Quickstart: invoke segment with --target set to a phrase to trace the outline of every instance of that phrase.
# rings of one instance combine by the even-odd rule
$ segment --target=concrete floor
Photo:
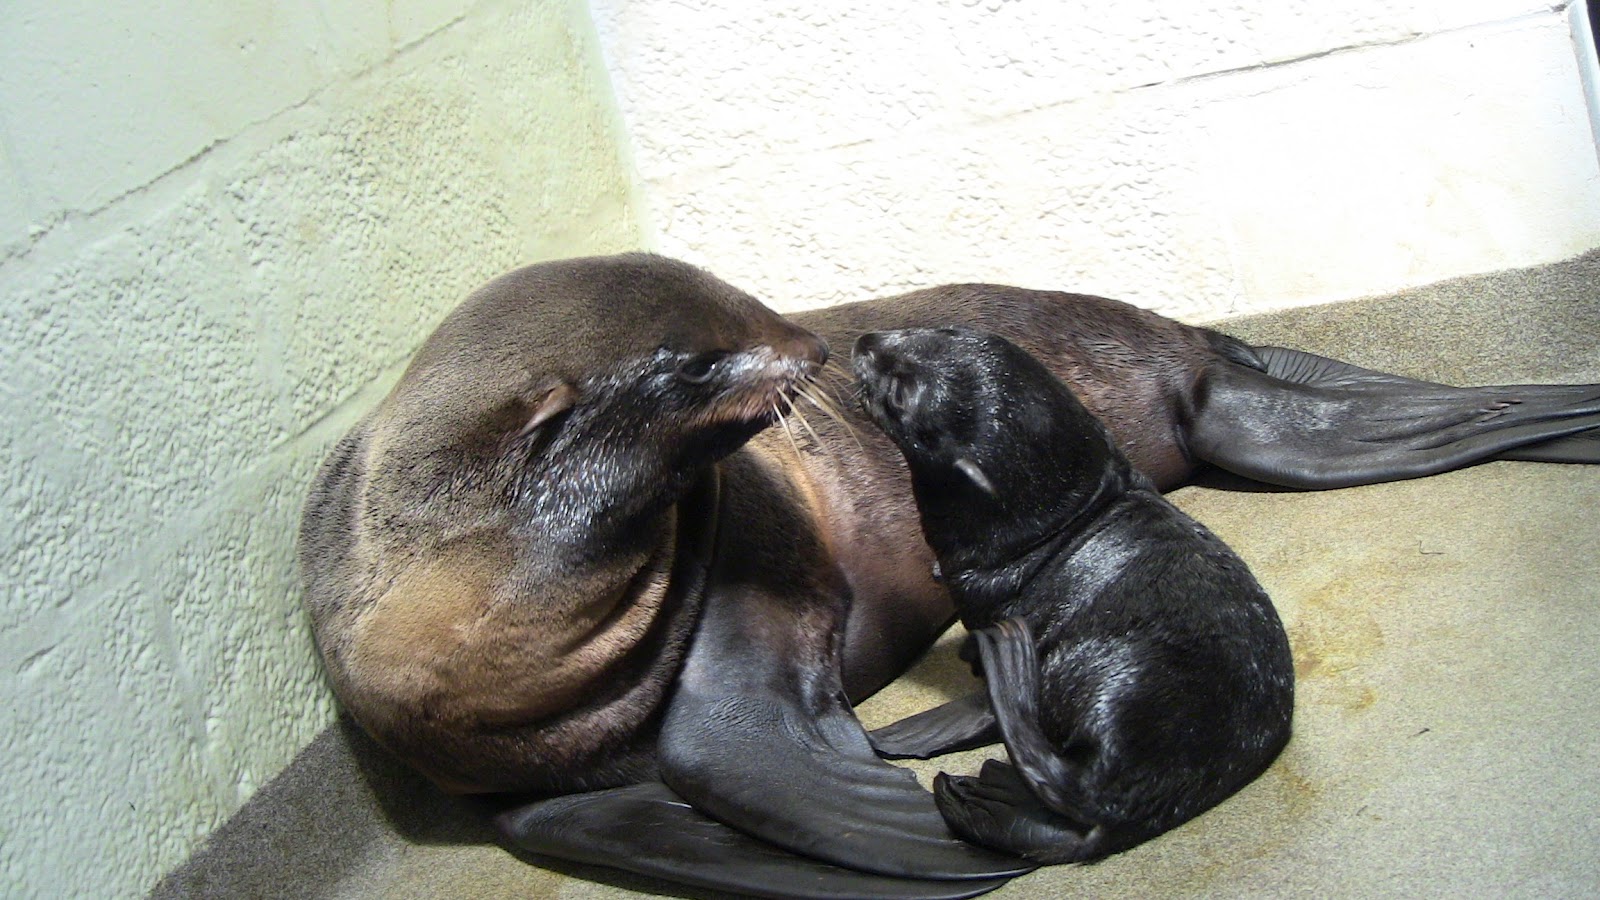
[[[1289,630],[1299,676],[1294,739],[1264,777],[1216,809],[1165,836],[1094,866],[1048,868],[1012,882],[991,897],[1600,897],[1600,553],[1600,467],[1499,462],[1417,481],[1318,493],[1255,493],[1191,486],[1173,496],[1241,553],[1267,588]],[[495,847],[471,808],[434,792],[345,727],[330,729],[153,895],[158,897],[515,898],[619,898],[656,895],[704,896],[628,875],[579,866],[542,869]],[[1457,281],[1401,295],[1231,322],[1223,329],[1257,343],[1281,342],[1376,368],[1460,383],[1600,380],[1600,253],[1556,265]],[[969,689],[950,635],[919,667],[860,708],[862,721],[874,728]],[[925,781],[940,769],[970,773],[993,749],[912,765]]]

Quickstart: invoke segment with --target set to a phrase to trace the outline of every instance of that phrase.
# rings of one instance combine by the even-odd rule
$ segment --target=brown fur
[[[704,564],[716,511],[702,473],[705,465],[744,442],[819,348],[817,342],[731,287],[683,264],[636,256],[537,265],[496,280],[469,298],[428,340],[391,394],[331,453],[308,502],[302,527],[302,569],[317,641],[336,692],[355,718],[379,740],[447,787],[459,791],[573,790],[637,780],[652,771],[650,740],[660,704],[683,655],[700,597],[677,586],[683,567]],[[727,385],[673,407],[689,391],[673,367],[700,354],[727,351],[744,369]],[[685,309],[694,309],[705,327],[672,333]],[[686,443],[710,441],[700,453],[677,458]]]

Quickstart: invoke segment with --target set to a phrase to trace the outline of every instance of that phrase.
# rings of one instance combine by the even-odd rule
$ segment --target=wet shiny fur
[[[905,454],[924,528],[963,621],[975,638],[995,720],[1012,763],[989,762],[977,778],[941,775],[935,786],[941,810],[957,832],[972,840],[1046,863],[1087,861],[1122,850],[1169,830],[1227,798],[1266,768],[1289,739],[1293,699],[1293,665],[1285,632],[1266,594],[1237,555],[1201,525],[1171,505],[1131,466],[1106,430],[1047,368],[1012,344],[988,333],[953,328],[866,334],[856,342],[854,364],[866,410]],[[949,748],[923,745],[916,756]]]

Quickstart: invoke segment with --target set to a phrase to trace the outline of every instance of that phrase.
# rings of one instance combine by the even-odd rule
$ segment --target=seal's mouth
[[[786,411],[793,408],[795,400],[815,387],[829,353],[827,344],[819,337],[807,333],[801,337],[779,343],[757,346],[741,352],[726,361],[729,387],[707,412],[711,421],[729,424],[740,423],[763,428],[778,422]]]

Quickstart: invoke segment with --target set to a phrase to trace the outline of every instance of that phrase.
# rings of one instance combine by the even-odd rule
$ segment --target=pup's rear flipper
[[[1063,757],[1044,734],[1039,723],[1042,684],[1036,650],[1028,623],[1017,617],[972,632],[980,656],[990,702],[1012,763],[986,761],[977,778],[939,775],[933,790],[941,813],[954,832],[968,840],[1046,863],[1077,862],[1111,853],[1106,829],[1095,824],[1101,817],[1099,806],[1084,790],[1081,765]]]
[[[1080,861],[1099,854],[1094,850],[1102,830],[1095,828],[1084,830],[1045,807],[1028,789],[1012,765],[996,760],[984,762],[979,776],[955,776],[940,772],[934,779],[934,792],[941,812],[954,831],[965,839],[1006,850],[1043,863],[1066,863]]]
[[[1425,476],[1496,458],[1600,464],[1600,385],[1530,385],[1459,388],[1364,369],[1316,355],[1278,347],[1253,348],[1266,371],[1230,362],[1208,371],[1197,393],[1189,450],[1196,459],[1260,482],[1305,489],[1335,488]]]

